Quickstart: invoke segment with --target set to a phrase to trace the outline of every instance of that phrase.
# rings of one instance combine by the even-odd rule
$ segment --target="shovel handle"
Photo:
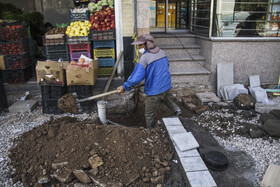
[[[118,90],[115,90],[108,92],[93,96],[83,99],[77,100],[77,102],[82,102],[96,99],[102,97],[117,93],[118,93]]]

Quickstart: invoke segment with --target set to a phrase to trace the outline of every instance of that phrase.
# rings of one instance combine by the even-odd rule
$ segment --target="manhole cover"
[[[228,161],[227,157],[223,154],[217,151],[210,151],[204,155],[204,160],[207,167],[215,171],[220,171],[225,170],[228,166]]]

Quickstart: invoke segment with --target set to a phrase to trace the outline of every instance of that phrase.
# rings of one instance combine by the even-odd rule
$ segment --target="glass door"
[[[189,0],[150,0],[150,31],[154,33],[157,32],[188,32],[189,24],[189,11]]]

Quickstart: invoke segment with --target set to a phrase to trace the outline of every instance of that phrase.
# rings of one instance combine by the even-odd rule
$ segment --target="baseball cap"
[[[144,34],[140,36],[139,37],[135,42],[131,43],[133,45],[137,45],[146,43],[148,41],[154,42],[154,38],[149,34]]]

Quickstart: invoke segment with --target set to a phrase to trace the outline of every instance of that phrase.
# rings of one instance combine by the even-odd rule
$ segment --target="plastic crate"
[[[21,39],[20,41],[16,41],[2,42],[0,44],[0,49],[2,53],[2,54],[6,55],[7,54],[20,54],[29,53],[29,40],[27,39]]]
[[[70,54],[70,60],[73,61],[77,61],[80,57],[82,54],[86,56],[87,57],[91,58],[91,56],[90,52],[72,52],[74,53]]]
[[[64,62],[65,61],[69,61],[69,54],[67,53],[48,53],[47,56],[48,61],[49,60],[58,61],[59,58],[62,58]]]
[[[53,53],[62,52],[68,53],[68,45],[64,44],[61,45],[61,44],[57,45],[45,45],[45,49],[47,54],[49,53]]]
[[[90,36],[91,40],[95,41],[98,40],[112,40],[116,39],[116,34],[115,29],[114,29],[107,31],[98,31],[91,29],[90,32]]]
[[[95,101],[87,101],[79,103],[80,105],[80,107],[81,111],[78,111],[79,114],[84,113],[89,113],[93,112],[93,109],[96,104],[95,105]]]
[[[99,67],[106,66],[114,66],[115,64],[115,59],[113,58],[98,58],[98,65]]]
[[[66,44],[66,38],[64,34],[62,37],[63,38],[58,38],[48,39],[47,40],[45,36],[41,37],[43,38],[43,45],[55,45],[62,44]]]
[[[93,95],[93,86],[81,85],[77,85],[73,86],[68,86],[68,93],[77,93],[78,98],[80,99],[89,97]]]
[[[63,86],[65,87],[57,86],[41,86],[41,94],[43,99],[58,99],[67,93],[67,87]]]
[[[86,12],[80,13],[75,13],[71,11],[73,10],[69,10],[69,18],[70,22],[79,21],[89,20],[90,16],[88,9]]]
[[[94,52],[94,56],[95,58],[104,57],[108,57],[115,58],[115,49],[94,49],[93,52]]]
[[[4,88],[3,83],[4,82],[0,81],[0,111],[1,111],[6,108],[8,107],[7,102],[6,96]]]
[[[0,24],[0,40],[5,41],[19,41],[23,38],[29,37],[28,36],[28,34],[26,26],[24,23],[19,23],[17,22],[11,23],[4,22]],[[16,28],[12,28],[18,25],[19,26],[21,27]]]
[[[96,75],[101,76],[110,76],[113,70],[113,67],[101,67],[103,68],[98,68],[98,74]]]
[[[58,99],[43,99],[42,101],[43,113],[46,114],[61,114],[64,112],[58,108]]]
[[[6,82],[11,83],[9,84],[18,83],[23,83],[29,80],[32,76],[32,66],[28,66],[28,67],[22,69],[12,70],[5,70],[4,73],[5,78]]]
[[[8,70],[21,69],[26,67],[32,64],[32,60],[30,54],[25,54],[21,55],[5,55],[5,64],[6,70]]]
[[[89,43],[90,41],[88,36],[75,36],[71,37],[71,38],[67,36],[67,43],[70,44],[78,44],[85,43]]]
[[[113,40],[105,40],[103,41],[93,41],[93,49],[104,48],[115,48],[115,41]]]
[[[79,44],[69,44],[69,52],[71,53],[79,51],[85,51],[90,52],[90,43],[83,43]]]

